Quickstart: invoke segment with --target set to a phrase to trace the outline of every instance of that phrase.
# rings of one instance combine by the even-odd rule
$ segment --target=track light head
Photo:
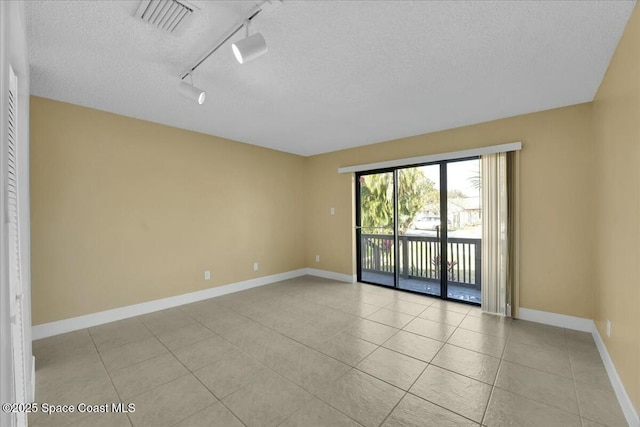
[[[267,52],[267,45],[265,39],[260,33],[256,33],[232,44],[232,49],[236,59],[241,65],[258,57]]]
[[[180,94],[187,98],[201,105],[204,103],[206,96],[206,92],[184,81],[179,84],[179,90]]]

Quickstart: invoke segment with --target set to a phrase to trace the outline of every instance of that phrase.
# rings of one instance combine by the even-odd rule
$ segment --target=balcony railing
[[[440,281],[441,261],[441,249],[440,240],[434,236],[405,235],[399,237],[399,273],[402,278],[409,279],[420,279],[434,281]],[[448,283],[472,287],[480,289],[481,279],[481,239],[470,238],[450,237],[447,241],[447,273]],[[362,270],[376,273],[393,274],[395,253],[393,236],[378,234],[361,234],[361,266]]]

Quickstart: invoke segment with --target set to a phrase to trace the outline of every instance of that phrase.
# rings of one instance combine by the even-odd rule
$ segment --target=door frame
[[[380,284],[362,281],[362,252],[361,237],[362,231],[361,227],[360,184],[360,177],[368,175],[373,175],[387,173],[393,173],[393,226],[394,248],[397,248],[397,187],[396,189],[397,168],[387,168],[370,171],[355,172],[355,215],[356,253],[356,265],[357,281],[384,287],[389,289],[389,286]],[[397,270],[398,253],[394,249],[394,281],[393,288],[398,289],[397,284],[398,268]]]
[[[393,289],[425,296],[476,306],[481,305],[471,301],[456,299],[448,297],[448,252],[447,248],[448,240],[447,200],[448,196],[447,177],[447,164],[473,160],[479,160],[481,156],[477,156],[440,160],[432,162],[406,165],[355,172],[355,227],[356,249],[356,273],[358,282],[389,288],[385,285],[362,280],[362,224],[360,180],[361,176],[389,173],[393,173],[393,229],[394,253],[394,272]],[[399,241],[398,224],[398,170],[433,165],[438,165],[440,176],[440,215],[441,221],[439,245],[440,249],[440,296],[416,291],[399,287],[399,258],[400,254],[398,248]]]

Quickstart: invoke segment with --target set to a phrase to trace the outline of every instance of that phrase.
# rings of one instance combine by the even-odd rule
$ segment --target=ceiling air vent
[[[186,23],[192,14],[197,9],[192,5],[186,1],[168,0],[142,0],[134,16],[159,28],[172,34],[176,34]]]

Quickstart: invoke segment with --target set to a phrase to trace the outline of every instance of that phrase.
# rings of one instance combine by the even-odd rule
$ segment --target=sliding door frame
[[[432,162],[398,166],[386,168],[355,172],[355,190],[356,248],[357,282],[390,288],[384,284],[362,281],[362,223],[360,177],[385,173],[393,173],[393,230],[394,252],[394,280],[393,289],[397,290],[470,305],[478,306],[479,304],[470,301],[448,298],[448,253],[447,249],[448,241],[448,219],[447,204],[448,200],[447,167],[449,163],[480,159],[480,156],[472,156],[468,157],[442,160]],[[399,247],[398,218],[398,179],[400,170],[431,165],[438,165],[440,177],[440,216],[441,220],[439,245],[440,249],[440,296],[398,287],[400,283],[399,260],[400,254]]]
[[[396,249],[398,244],[397,221],[397,199],[398,195],[396,182],[397,178],[397,168],[387,168],[378,170],[355,172],[355,201],[356,205],[355,209],[356,217],[355,227],[356,237],[356,249],[357,281],[384,287],[389,288],[389,286],[371,282],[367,282],[362,280],[362,226],[360,181],[360,177],[364,176],[388,173],[393,173],[393,225],[394,247],[394,284],[391,286],[395,289],[398,289],[398,252]]]
[[[440,182],[440,238],[439,242],[440,248],[440,298],[444,299],[448,299],[448,231],[448,211],[447,207],[448,199],[447,168],[447,162],[439,162]]]

